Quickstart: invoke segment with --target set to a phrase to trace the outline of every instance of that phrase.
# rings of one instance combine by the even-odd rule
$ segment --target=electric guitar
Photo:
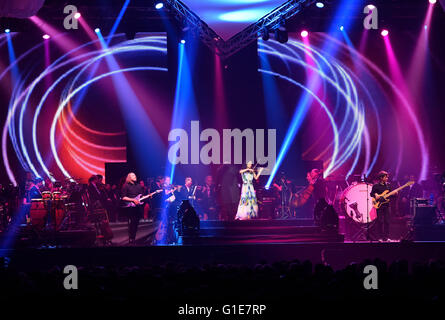
[[[161,190],[158,190],[145,196],[142,196],[142,194],[140,194],[136,197],[134,199],[139,201],[140,202],[141,202],[152,197],[156,194],[163,192],[163,189],[159,189]],[[133,202],[127,201],[125,205],[122,207],[126,208],[131,207],[136,207],[137,205]],[[141,205],[143,205],[143,203],[138,204]]]
[[[390,192],[389,190],[385,190],[382,194],[378,195],[379,197],[379,199],[372,198],[373,206],[374,208],[379,209],[382,205],[387,203],[390,201],[389,198],[390,197],[403,189],[412,185],[416,182],[412,181],[409,181],[411,182],[408,182],[404,185]]]
[[[175,191],[179,189],[179,186],[172,186],[172,188],[170,190],[166,191],[166,196],[168,196],[165,202],[170,203],[172,203],[176,201],[176,197],[174,193]],[[172,194],[171,195],[171,196],[168,195]]]

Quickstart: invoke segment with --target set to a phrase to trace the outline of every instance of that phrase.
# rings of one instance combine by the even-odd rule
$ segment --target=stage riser
[[[287,227],[243,227],[221,228],[208,228],[200,230],[200,236],[239,236],[262,235],[268,235],[299,234],[317,234],[321,232],[321,228],[317,227],[296,227],[291,226]]]
[[[252,228],[261,227],[268,227],[291,226],[313,226],[314,224],[313,219],[294,219],[282,220],[260,219],[258,220],[231,221],[225,221],[209,220],[200,222],[201,229],[210,228],[221,228],[244,227],[248,227]]]
[[[48,232],[38,234],[31,230],[27,229],[21,229],[15,236],[15,240],[12,244],[12,248],[36,248],[44,245],[48,245],[62,247],[71,247],[86,248],[94,246],[96,241],[96,232],[93,230],[80,230],[60,231],[56,233]],[[3,244],[6,236],[5,234],[0,234],[0,243]]]
[[[322,234],[324,233],[315,234],[311,233],[306,235],[302,234],[276,235],[274,234],[269,236],[265,235],[240,236],[225,236],[227,237],[219,236],[183,237],[179,237],[179,245],[221,245],[244,244],[273,244],[296,243],[327,243],[342,242],[344,241],[344,237],[335,233],[330,233]]]
[[[414,227],[413,238],[414,241],[445,241],[445,225],[435,225],[433,226],[416,226]]]

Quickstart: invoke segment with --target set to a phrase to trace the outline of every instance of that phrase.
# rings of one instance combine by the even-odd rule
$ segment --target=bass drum
[[[372,186],[371,184],[363,183],[360,183],[349,186],[343,193],[342,198],[343,208],[348,216],[357,223],[364,224],[370,223],[374,221],[377,217],[376,209],[373,206],[372,199],[369,193],[371,192]]]

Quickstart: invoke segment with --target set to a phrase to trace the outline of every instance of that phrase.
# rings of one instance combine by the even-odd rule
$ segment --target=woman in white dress
[[[235,220],[246,220],[253,219],[258,217],[258,204],[256,194],[253,185],[253,179],[258,180],[262,172],[263,168],[260,168],[256,174],[255,171],[252,167],[252,163],[250,160],[247,164],[247,168],[239,171],[242,177],[243,185],[242,183],[241,197],[238,208],[237,213]]]

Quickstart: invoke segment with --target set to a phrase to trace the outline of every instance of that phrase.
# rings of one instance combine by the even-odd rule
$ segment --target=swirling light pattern
[[[3,128],[2,145],[3,162],[11,182],[17,184],[16,178],[11,167],[8,153],[7,142],[8,133],[17,156],[21,160],[21,167],[26,170],[30,169],[37,177],[46,176],[54,180],[54,167],[51,162],[56,161],[58,171],[63,173],[66,178],[79,177],[85,177],[91,174],[104,174],[104,163],[125,162],[125,131],[113,132],[106,132],[89,127],[76,118],[71,107],[72,98],[90,85],[100,80],[122,72],[133,72],[137,71],[154,72],[167,72],[165,66],[156,66],[160,63],[157,58],[153,59],[154,66],[137,66],[110,72],[101,69],[101,74],[85,82],[82,74],[108,56],[141,52],[159,56],[166,56],[166,36],[150,36],[144,38],[123,42],[111,48],[97,50],[97,40],[88,43],[68,52],[54,62],[32,81],[27,83],[27,79],[21,79],[11,96],[8,114]],[[58,74],[51,86],[45,89],[40,98],[36,96],[36,92],[41,90],[42,81],[48,76]],[[57,89],[61,89],[60,103],[56,110],[47,102],[48,97],[57,93]],[[47,145],[50,141],[52,156],[47,150],[41,151],[42,145]],[[28,51],[26,55],[36,50],[42,45],[38,45]],[[42,139],[41,132],[48,132],[50,136]],[[85,48],[91,48],[87,53],[77,54]],[[51,116],[53,119],[49,127],[47,121]],[[25,123],[32,119],[31,126]],[[17,122],[15,114],[20,114]],[[36,106],[32,101],[39,101]],[[7,73],[3,71],[2,76]],[[58,135],[56,139],[56,130]]]
[[[324,111],[325,117],[318,115],[314,130],[318,134],[308,135],[303,132],[306,149],[303,153],[303,158],[315,160],[324,160],[325,176],[338,175],[349,177],[352,173],[369,175],[378,165],[397,175],[402,170],[416,172],[420,180],[425,179],[428,172],[429,158],[428,149],[425,143],[423,129],[409,99],[394,79],[390,79],[379,67],[353,48],[327,34],[317,33],[311,37],[311,45],[295,40],[300,37],[294,36],[286,46],[273,41],[260,41],[260,56],[262,60],[268,60],[259,71],[266,76],[274,76],[286,81],[291,86],[308,94],[310,98],[296,106],[295,115],[304,114],[303,108],[310,108],[309,113],[317,113],[320,108]],[[277,159],[277,164],[266,186],[270,185],[288,150],[297,132],[292,132],[285,140]],[[325,42],[336,44],[335,57],[322,49]],[[292,122],[289,130],[298,131],[302,123],[308,117],[300,118],[298,123]],[[415,133],[416,140],[407,145],[402,142],[411,131]],[[382,122],[391,126],[390,136],[383,136],[382,129]],[[311,80],[309,74],[318,78],[319,82],[316,87],[310,84]],[[350,66],[343,62],[350,60],[351,55],[354,63]],[[408,115],[408,122],[400,116],[401,112]],[[308,75],[305,81],[301,76],[303,70]],[[304,57],[310,57],[310,62]]]
[[[309,44],[296,35],[286,44],[260,41],[259,52],[262,61],[268,60],[259,70],[262,75],[274,79],[276,86],[291,86],[298,93],[307,95],[306,100],[295,107],[296,120],[289,129],[288,138],[283,142],[274,172],[276,173],[296,135],[302,135],[304,145],[303,158],[324,161],[325,176],[360,174],[369,174],[378,167],[390,170],[395,174],[402,170],[417,168],[419,179],[424,179],[428,171],[429,160],[428,147],[424,139],[423,128],[409,99],[390,76],[352,47],[326,34],[311,33]],[[34,77],[30,74],[20,74],[11,93],[8,112],[2,134],[2,146],[3,164],[12,183],[16,184],[16,170],[31,170],[35,175],[53,178],[53,174],[68,178],[81,177],[104,172],[104,162],[125,162],[125,128],[109,131],[86,124],[77,113],[75,97],[89,87],[96,86],[114,75],[137,72],[159,73],[168,71],[160,58],[165,57],[167,52],[166,36],[150,36],[102,48],[97,41],[92,41],[67,52],[48,66]],[[144,62],[111,70],[101,63],[108,57],[118,58],[130,53],[145,55]],[[38,54],[43,44],[39,44],[19,56],[0,72],[0,81],[19,67],[18,62],[33,59]],[[316,120],[310,132],[300,131],[302,122]],[[335,57],[321,49],[326,42],[335,47]],[[403,143],[407,131],[416,137],[409,143]],[[389,136],[384,136],[382,128],[389,125],[392,129]],[[45,79],[51,76],[52,80],[50,87],[44,87]],[[0,37],[0,47],[6,45],[7,41]],[[88,75],[92,69],[98,70],[90,79]],[[9,155],[7,150],[14,150],[15,156]],[[409,115],[401,118],[400,113]],[[50,100],[59,102],[53,105]],[[47,41],[54,41],[55,36]],[[12,147],[8,149],[8,141]]]

